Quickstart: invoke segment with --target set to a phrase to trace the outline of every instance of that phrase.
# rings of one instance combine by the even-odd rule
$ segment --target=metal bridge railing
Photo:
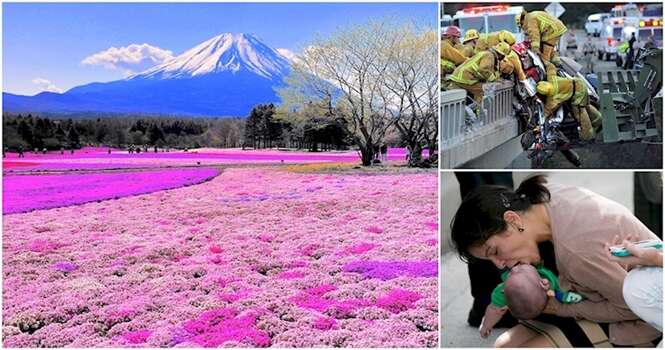
[[[512,118],[514,114],[512,103],[513,95],[513,83],[510,81],[502,80],[502,81],[491,83],[487,83],[483,85],[484,97],[481,103],[481,107],[484,112],[480,116],[476,121],[467,121],[466,116],[465,105],[466,91],[457,89],[445,91],[441,91],[441,112],[440,116],[441,144],[442,149],[453,146],[464,141],[463,140],[468,136],[472,135],[481,128],[488,127],[495,123],[500,122],[508,118]]]
[[[440,119],[441,143],[442,147],[464,136],[466,127],[465,126],[465,103],[466,93],[464,90],[454,89],[456,90],[442,91],[440,98],[441,104]]]
[[[489,83],[483,84],[484,97],[481,104],[484,113],[481,113],[480,118],[481,125],[488,125],[502,120],[508,118],[512,118],[514,114],[512,102],[513,98],[513,84],[511,81],[503,80],[499,82]]]

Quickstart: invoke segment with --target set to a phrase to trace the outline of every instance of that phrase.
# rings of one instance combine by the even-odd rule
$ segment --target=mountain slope
[[[245,116],[255,104],[279,101],[273,88],[282,84],[282,79],[289,71],[289,60],[251,35],[226,33],[215,37],[200,44],[171,60],[125,79],[106,83],[92,83],[73,88],[62,94],[52,93],[41,93],[34,96],[25,96],[3,93],[3,110],[15,112],[81,112],[85,111],[106,112],[228,116]]]

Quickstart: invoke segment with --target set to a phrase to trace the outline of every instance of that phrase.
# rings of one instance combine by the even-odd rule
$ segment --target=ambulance
[[[600,36],[601,39],[597,48],[598,58],[608,61],[617,59],[617,49],[621,43],[630,39],[632,32],[637,34],[637,30],[642,14],[640,8],[634,4],[627,4],[625,5],[618,5],[613,8],[611,12],[611,17],[606,18],[603,23],[603,27]]]
[[[604,19],[610,17],[610,13],[595,13],[590,15],[589,15],[585,24],[585,30],[587,34],[592,35],[596,37],[600,36],[600,32],[602,31]]]
[[[653,47],[663,48],[663,18],[643,18],[639,23],[639,27],[636,35],[638,47],[642,47],[650,40],[650,36],[653,41]]]
[[[663,48],[663,11],[662,4],[649,4],[644,7],[642,11],[642,17],[639,22],[636,35],[638,47],[643,47],[648,41],[652,41],[654,47],[659,48]]]
[[[485,33],[496,32],[502,30],[507,30],[515,35],[517,42],[521,42],[523,39],[521,32],[515,23],[515,16],[523,11],[523,6],[510,6],[506,4],[501,5],[483,6],[471,7],[457,11],[453,18],[454,23],[456,23],[460,29],[463,37],[466,31],[470,29],[476,29],[480,33]]]

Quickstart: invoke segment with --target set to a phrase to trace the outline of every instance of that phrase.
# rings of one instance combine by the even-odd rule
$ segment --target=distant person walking
[[[636,40],[635,34],[634,31],[631,35],[631,37],[628,42],[628,51],[626,60],[624,63],[624,69],[632,69],[634,65],[634,47]]]
[[[3,158],[6,158],[7,147],[4,147],[3,150]]]
[[[381,160],[382,162],[386,162],[388,159],[387,155],[388,151],[388,147],[386,144],[382,144],[380,148]]]
[[[583,51],[585,62],[585,68],[588,74],[590,73],[594,73],[594,51],[595,49],[593,44],[591,35],[587,35],[587,37],[586,41],[583,46]]]
[[[19,145],[18,148],[18,158],[25,158],[24,151],[24,149],[22,145]]]

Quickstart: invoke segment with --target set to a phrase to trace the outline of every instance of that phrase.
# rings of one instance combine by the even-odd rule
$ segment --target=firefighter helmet
[[[501,42],[494,46],[495,51],[504,57],[510,54],[510,50],[511,50],[510,46],[504,42]]]
[[[510,32],[506,30],[503,30],[499,32],[499,40],[508,44],[512,46],[516,41],[514,35]]]
[[[470,29],[466,31],[463,42],[464,43],[471,40],[478,39],[479,37],[478,31],[474,29]]]
[[[550,83],[545,81],[541,81],[540,83],[539,81],[536,88],[538,93],[547,96],[551,95],[553,91],[553,85]]]
[[[445,36],[450,37],[459,38],[461,37],[461,33],[458,27],[456,26],[449,26],[446,31],[445,34]]]

